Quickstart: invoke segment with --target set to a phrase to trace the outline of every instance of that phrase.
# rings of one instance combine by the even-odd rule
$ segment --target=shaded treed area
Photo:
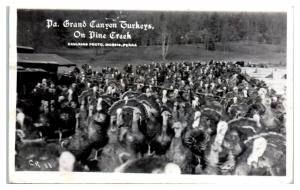
[[[46,19],[51,19],[56,20],[60,25],[65,20],[69,20],[73,22],[80,22],[84,20],[88,23],[93,20],[100,22],[112,22],[126,21],[129,23],[144,23],[151,24],[156,28],[153,30],[146,31],[140,30],[130,30],[133,37],[131,41],[136,43],[141,46],[145,46],[171,44],[191,44],[204,43],[206,48],[213,51],[215,48],[215,43],[221,43],[225,51],[229,49],[228,42],[243,41],[252,41],[265,44],[278,44],[284,46],[286,45],[286,13],[262,13],[240,12],[181,12],[137,11],[82,11],[34,10],[18,10],[18,27],[23,29],[18,31],[17,35],[19,45],[23,45],[32,46],[38,50],[45,48],[66,47],[66,41],[74,41],[73,34],[74,30],[90,30],[90,27],[80,28],[65,28],[63,27],[46,29]],[[118,28],[113,30],[122,33],[128,32]],[[107,33],[113,29],[108,30],[101,31]],[[87,37],[84,41],[90,41]]]

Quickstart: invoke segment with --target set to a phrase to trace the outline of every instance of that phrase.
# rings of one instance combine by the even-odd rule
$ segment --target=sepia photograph
[[[15,80],[9,83],[11,101],[15,103],[9,107],[15,115],[10,116],[9,142],[10,178],[11,183],[33,183],[37,181],[23,180],[13,175],[24,174],[37,177],[48,173],[52,175],[73,174],[80,176],[89,175],[119,175],[123,173],[139,175],[197,177],[201,182],[200,178],[224,176],[287,177],[290,173],[287,155],[290,150],[286,141],[292,136],[291,132],[288,94],[291,87],[288,69],[293,63],[287,61],[288,43],[288,13],[283,11],[264,12],[242,11],[119,10],[57,9],[39,9],[17,8],[15,14],[15,46],[10,47],[9,55],[14,57],[10,62],[10,71]],[[56,180],[49,178],[47,183],[56,183]],[[81,183],[70,176],[72,182]]]

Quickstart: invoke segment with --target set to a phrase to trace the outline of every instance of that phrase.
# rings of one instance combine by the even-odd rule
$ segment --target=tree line
[[[172,44],[196,44],[203,43],[206,49],[211,51],[215,50],[215,44],[220,43],[225,51],[229,42],[240,41],[252,41],[260,43],[286,45],[287,19],[286,13],[282,12],[275,12],[271,13],[261,12],[199,12],[191,11],[187,12],[181,11],[123,11],[91,10],[87,11],[77,10],[17,10],[17,16],[18,20],[17,25],[17,41],[18,45],[25,45],[34,47],[36,49],[65,47],[67,42],[71,42],[75,40],[73,36],[74,28],[66,28],[62,27],[49,29],[45,27],[46,23],[46,19],[54,19],[61,25],[64,20],[69,19],[76,22],[84,20],[89,21],[96,19],[100,22],[111,22],[111,20],[125,20],[129,23],[139,22],[152,24],[155,28],[154,30],[145,31],[141,30],[130,30],[133,38],[130,42],[136,43],[140,46],[162,45],[162,54],[167,54],[168,46]],[[120,28],[115,29],[110,29],[105,31],[107,34],[113,30],[120,33],[125,32]],[[80,28],[84,33],[91,28]],[[88,38],[82,41],[89,42]]]

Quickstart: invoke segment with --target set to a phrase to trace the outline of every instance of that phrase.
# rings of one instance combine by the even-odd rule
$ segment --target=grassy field
[[[209,51],[205,50],[203,44],[193,45],[170,45],[167,57],[167,61],[193,60],[208,61],[212,59],[217,60],[230,60],[232,61],[243,60],[247,62],[267,64],[269,66],[273,66],[281,64],[284,66],[286,65],[286,55],[285,48],[275,45],[259,44],[251,42],[230,42],[226,49],[220,44],[216,44],[216,51]],[[123,65],[129,63],[135,65],[152,63],[150,62],[155,61],[162,62],[161,53],[161,46],[147,46],[149,47],[125,48],[106,48],[103,54],[95,56],[95,50],[91,48],[67,49],[51,49],[43,50],[44,53],[54,53],[70,60],[80,66],[85,63],[92,65],[95,69],[107,66],[118,67],[123,67]]]

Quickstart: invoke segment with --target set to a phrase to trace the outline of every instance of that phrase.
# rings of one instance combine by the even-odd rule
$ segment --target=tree
[[[57,39],[60,46],[65,46],[67,41],[69,40],[69,32],[67,28],[63,27],[63,21],[60,17],[57,21],[57,22],[60,27],[59,27],[54,31],[56,31],[55,34],[57,35]]]
[[[230,28],[227,21],[226,20],[223,24],[223,26],[221,36],[221,41],[223,48],[223,52],[225,52],[227,48],[228,42],[230,39]]]
[[[166,60],[167,55],[168,53],[170,41],[171,38],[169,33],[165,31],[162,31],[162,59],[165,60]]]
[[[211,51],[215,50],[215,46],[214,41],[212,34],[207,30],[209,29],[204,28],[206,29],[201,30],[199,33],[199,34],[201,41],[203,41],[205,48],[205,50],[209,50]]]
[[[168,30],[168,22],[166,16],[163,14],[162,13],[160,17],[161,23],[161,38],[162,42],[161,40],[162,52],[162,59],[165,60],[166,60],[167,54],[168,54],[169,46],[171,38],[171,34]]]

